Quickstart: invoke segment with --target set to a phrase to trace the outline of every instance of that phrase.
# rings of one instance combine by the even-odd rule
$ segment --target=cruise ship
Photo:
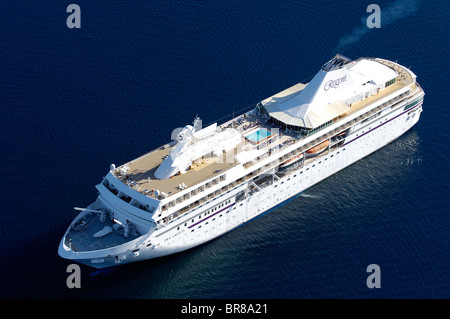
[[[173,130],[170,142],[120,166],[112,165],[103,180],[96,186],[98,198],[86,208],[74,207],[80,213],[72,222],[61,240],[58,251],[61,257],[97,268],[103,268],[150,259],[180,252],[205,243],[246,223],[391,142],[407,131],[419,120],[425,92],[416,81],[416,75],[409,69],[395,62],[377,58],[361,58],[353,60],[337,54],[333,59],[324,64],[309,83],[299,83],[257,103],[250,110],[222,123],[216,123],[203,127],[200,118],[195,118],[192,124]]]

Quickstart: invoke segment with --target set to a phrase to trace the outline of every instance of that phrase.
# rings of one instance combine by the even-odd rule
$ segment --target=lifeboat
[[[280,164],[279,167],[282,168],[288,166],[294,162],[299,159],[302,159],[303,157],[303,153],[302,153],[298,155],[294,157],[293,157],[286,161]]]
[[[346,135],[346,131],[342,132],[332,137],[334,138],[344,136]]]
[[[296,168],[302,164],[303,153],[293,157],[290,159],[280,164],[278,169],[278,173],[286,173]]]
[[[325,149],[329,144],[329,140],[327,140],[307,150],[306,153],[311,154],[315,154]]]

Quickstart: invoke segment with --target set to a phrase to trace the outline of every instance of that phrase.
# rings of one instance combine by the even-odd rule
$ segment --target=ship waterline
[[[199,119],[179,130],[176,139],[136,159],[117,167],[113,163],[108,173],[96,187],[99,193],[98,198],[74,219],[61,241],[58,252],[63,257],[98,268],[114,266],[173,254],[207,242],[249,221],[393,141],[417,123],[421,113],[424,93],[412,71],[394,62],[376,58],[360,58],[354,61],[338,55],[323,66],[308,84],[299,83],[256,104],[253,109],[222,124],[215,123],[202,129]]]

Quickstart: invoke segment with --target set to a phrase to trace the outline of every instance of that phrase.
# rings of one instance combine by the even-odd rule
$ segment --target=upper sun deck
[[[234,167],[247,162],[248,154],[266,153],[271,148],[278,148],[294,140],[297,134],[284,132],[279,132],[279,128],[267,122],[267,118],[258,115],[252,110],[219,126],[218,130],[224,130],[230,128],[237,130],[241,135],[241,142],[233,149],[218,156],[209,154],[193,162],[189,169],[184,173],[175,175],[167,179],[157,179],[155,173],[158,168],[176,146],[174,143],[167,144],[113,170],[114,176],[130,187],[143,194],[153,198],[169,197],[185,189],[202,182],[211,179],[211,186],[225,180],[227,171]],[[257,133],[265,131],[270,133],[265,136],[259,137]],[[121,172],[126,167],[126,174]]]

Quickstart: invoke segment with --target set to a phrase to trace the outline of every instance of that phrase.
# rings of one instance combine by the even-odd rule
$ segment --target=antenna
[[[193,123],[193,132],[196,132],[202,129],[202,121],[198,116],[197,114],[196,116]]]

